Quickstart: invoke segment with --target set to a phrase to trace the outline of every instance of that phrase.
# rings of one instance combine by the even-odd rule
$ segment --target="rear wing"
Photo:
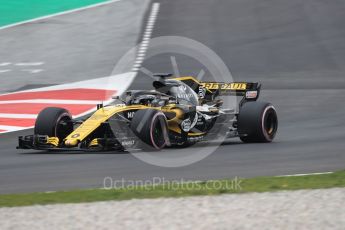
[[[258,98],[260,91],[261,87],[261,83],[245,82],[234,82],[230,83],[208,82],[200,82],[200,85],[212,93],[213,97],[220,96],[240,96],[245,97],[245,99],[251,100],[255,100]]]
[[[189,86],[202,98],[206,100],[212,100],[218,96],[242,96],[246,100],[250,101],[250,100],[254,101],[258,99],[260,92],[261,84],[256,82],[233,82],[229,83],[217,82],[201,82],[197,80],[193,77],[179,77],[181,78],[174,78],[183,82]]]

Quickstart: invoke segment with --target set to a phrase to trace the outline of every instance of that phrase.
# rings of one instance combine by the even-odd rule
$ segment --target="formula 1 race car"
[[[153,82],[154,90],[130,90],[121,96],[114,97],[114,104],[107,106],[97,105],[97,111],[84,120],[74,120],[68,110],[61,108],[49,107],[42,110],[37,117],[34,129],[34,135],[20,136],[18,148],[23,149],[54,150],[90,150],[94,151],[121,150],[135,148],[160,150],[165,147],[186,147],[201,141],[212,140],[220,136],[227,138],[238,137],[244,142],[271,142],[274,138],[277,131],[278,121],[275,108],[269,103],[257,101],[260,93],[261,84],[257,83],[234,82],[230,83],[210,82],[201,82],[192,77],[186,77],[172,78],[172,74],[155,74],[157,80]],[[242,97],[237,108],[223,108],[222,96],[233,96]]]

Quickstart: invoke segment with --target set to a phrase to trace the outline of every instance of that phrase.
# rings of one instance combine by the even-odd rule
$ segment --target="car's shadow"
[[[131,150],[119,151],[114,150],[110,151],[87,151],[79,150],[81,151],[69,150],[23,150],[18,154],[25,155],[101,155],[118,154],[122,155],[123,154],[127,154],[145,152],[149,152],[144,150],[136,149],[129,149]],[[200,142],[196,144],[189,147],[182,148],[176,147],[170,147],[163,150],[165,151],[169,151],[185,149],[194,149],[211,146],[230,146],[243,144],[245,144],[240,141],[236,141],[232,140],[233,141],[227,141],[219,142],[215,141],[209,142]],[[156,152],[158,151],[154,151],[152,152]]]
[[[32,150],[26,151],[28,150],[24,150],[18,154],[25,155],[100,155],[119,154],[128,154],[131,152],[127,151],[73,151],[63,150],[65,151],[57,150],[48,150],[50,151],[44,150]]]

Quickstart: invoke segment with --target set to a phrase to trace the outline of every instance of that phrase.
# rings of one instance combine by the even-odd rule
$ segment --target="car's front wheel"
[[[155,150],[159,150],[163,148],[167,145],[169,141],[168,134],[167,121],[166,117],[163,112],[153,109],[146,109],[142,110],[138,110],[135,114],[132,120],[130,125],[131,129],[138,138],[145,144],[140,147],[145,149],[149,149],[153,148]]]
[[[50,137],[58,137],[60,141],[62,140],[70,134],[73,130],[72,116],[68,110],[61,108],[51,107],[47,107],[40,112],[36,120],[34,130],[34,134],[39,135],[46,135]]]

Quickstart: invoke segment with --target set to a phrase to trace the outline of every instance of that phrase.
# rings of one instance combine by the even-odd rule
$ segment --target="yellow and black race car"
[[[128,91],[120,97],[114,97],[115,101],[112,105],[106,106],[99,104],[96,112],[84,120],[73,120],[71,115],[67,110],[62,108],[48,107],[41,111],[37,118],[34,129],[34,135],[20,136],[18,148],[23,149],[62,150],[91,150],[95,151],[114,150],[122,150],[139,147],[144,149],[148,148],[159,150],[167,146],[175,146],[186,147],[198,142],[212,139],[222,136],[227,138],[238,137],[244,142],[270,142],[274,139],[278,125],[278,121],[275,108],[269,103],[257,101],[262,86],[258,83],[232,82],[234,83],[201,82],[192,77],[171,78],[171,74],[156,74],[157,80],[153,82],[154,90],[134,90]],[[241,98],[238,108],[223,108],[222,96],[236,96]]]

